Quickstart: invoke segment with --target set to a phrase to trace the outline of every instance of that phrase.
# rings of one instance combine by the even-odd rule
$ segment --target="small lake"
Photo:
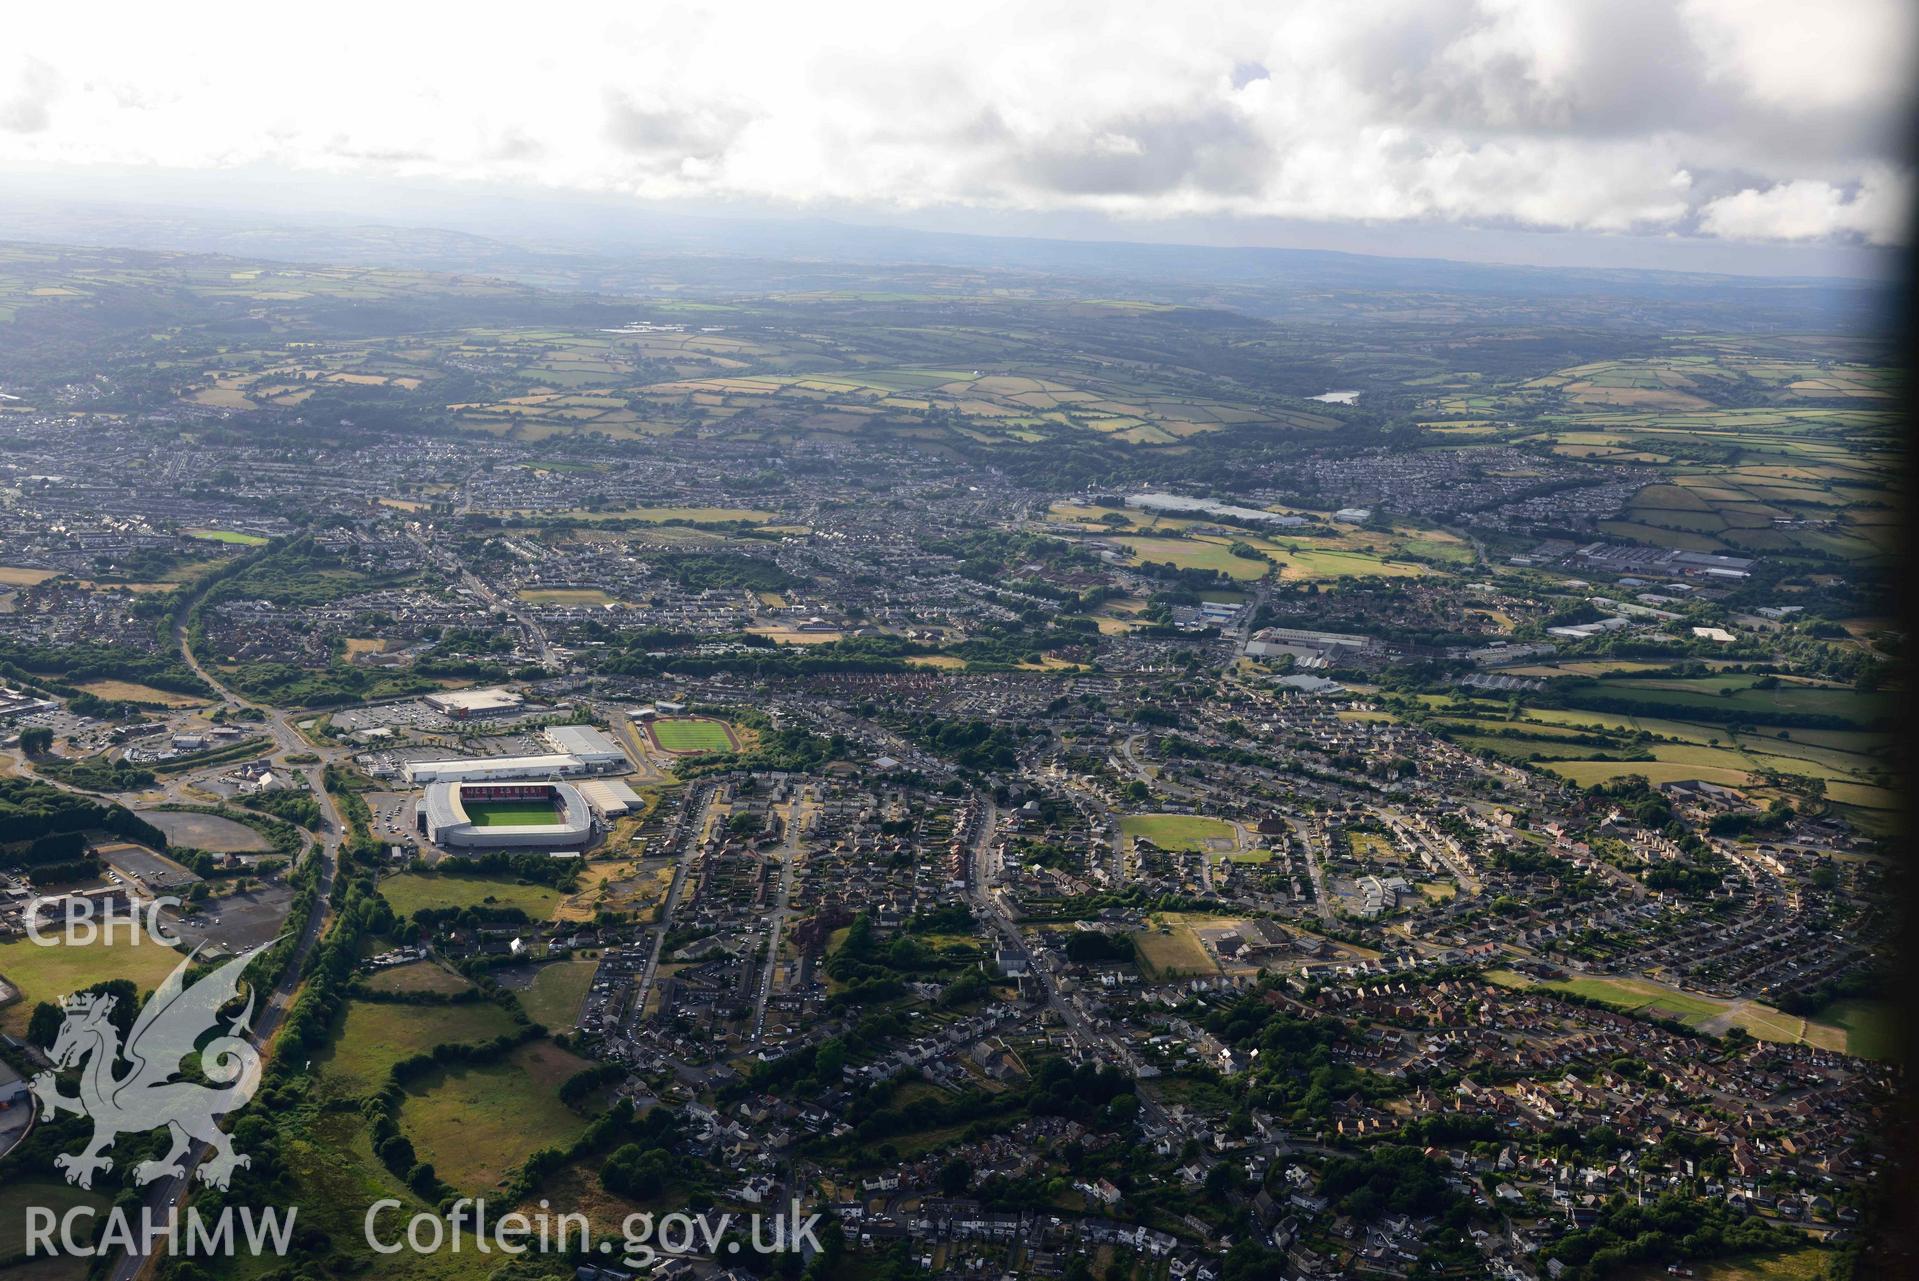
[[[1333,390],[1308,398],[1313,401],[1332,404],[1347,405],[1355,404],[1361,394],[1359,390]]]

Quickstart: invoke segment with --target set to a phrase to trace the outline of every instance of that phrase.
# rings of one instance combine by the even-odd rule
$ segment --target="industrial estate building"
[[[524,699],[522,695],[500,688],[478,690],[453,690],[429,694],[424,697],[425,703],[435,711],[456,719],[514,714],[523,709]]]
[[[597,779],[581,783],[578,789],[595,812],[608,820],[644,808],[644,799],[622,779]]]
[[[556,751],[549,754],[409,762],[401,768],[407,782],[415,786],[454,781],[496,781],[553,778],[605,773],[623,773],[633,768],[630,759],[618,743],[599,730],[589,726],[565,725],[542,730],[541,738]]]
[[[457,781],[495,781],[548,778],[583,774],[589,772],[585,762],[568,753],[530,756],[506,756],[491,758],[409,762],[402,768],[406,781],[415,786]]]
[[[542,738],[556,752],[578,758],[590,772],[624,772],[632,768],[627,752],[613,739],[596,727],[577,725],[561,725],[548,728],[542,732]]]

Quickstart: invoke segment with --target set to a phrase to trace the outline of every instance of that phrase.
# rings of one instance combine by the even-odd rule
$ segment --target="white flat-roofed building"
[[[578,784],[578,790],[593,810],[608,819],[619,817],[644,807],[644,799],[621,779],[597,779]]]
[[[577,757],[591,770],[624,772],[632,767],[627,755],[618,742],[602,731],[592,726],[560,725],[542,731],[543,740],[557,752]]]
[[[524,707],[522,695],[500,688],[477,690],[452,690],[426,695],[423,701],[434,710],[457,719],[516,713]]]
[[[549,755],[411,762],[404,766],[404,775],[408,784],[421,785],[443,782],[507,780],[576,775],[588,772],[585,762],[569,753]]]

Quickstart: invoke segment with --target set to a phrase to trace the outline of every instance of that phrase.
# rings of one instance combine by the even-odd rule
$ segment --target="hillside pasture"
[[[384,1082],[393,1064],[416,1055],[428,1053],[438,1044],[478,1044],[511,1032],[514,1026],[504,1010],[486,1001],[451,1005],[419,1005],[364,1001],[349,1001],[337,1036],[314,1059],[317,1069],[356,1094],[374,1089]]]
[[[414,872],[403,872],[383,879],[379,884],[380,892],[398,916],[404,918],[423,908],[518,907],[533,921],[549,920],[564,896],[559,890],[544,885],[530,885],[497,878]]]
[[[440,1177],[462,1191],[484,1192],[497,1187],[509,1172],[542,1147],[564,1147],[584,1130],[588,1120],[559,1101],[558,1089],[567,1079],[593,1065],[543,1040],[518,1047],[501,1062],[473,1065],[455,1065],[435,1072],[410,1089],[400,1111],[401,1126],[423,1161],[432,1163]]]

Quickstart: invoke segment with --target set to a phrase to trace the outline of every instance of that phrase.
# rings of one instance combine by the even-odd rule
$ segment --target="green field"
[[[734,748],[727,727],[719,721],[705,718],[663,718],[650,721],[647,726],[655,741],[663,750],[674,753],[731,752]]]
[[[1131,934],[1137,962],[1143,975],[1152,981],[1184,976],[1217,974],[1219,967],[1195,931],[1193,921],[1177,914],[1161,914],[1148,927]],[[1217,918],[1197,918],[1202,923],[1217,923]]]
[[[283,1127],[282,1151],[294,1185],[286,1203],[300,1206],[300,1228],[317,1227],[366,1275],[377,1275],[384,1281],[465,1281],[473,1275],[473,1255],[469,1252],[404,1250],[391,1256],[374,1256],[366,1245],[364,1221],[367,1209],[381,1199],[393,1199],[402,1205],[379,1223],[383,1239],[390,1228],[402,1235],[408,1218],[429,1208],[379,1161],[372,1151],[367,1125],[357,1110],[329,1111],[314,1109]],[[234,1269],[223,1267],[213,1273],[220,1278],[253,1277],[259,1270],[245,1266],[253,1261],[241,1258]]]
[[[100,1211],[110,1202],[108,1197],[73,1187],[57,1177],[31,1177],[16,1169],[9,1173],[4,1187],[0,1187],[0,1260],[19,1258],[26,1250],[26,1216],[28,1208],[42,1208],[60,1215],[75,1207],[88,1206]],[[19,1275],[40,1278],[68,1277],[77,1278],[87,1275],[86,1260],[76,1259],[50,1260],[30,1273],[24,1270]],[[0,1269],[0,1278],[16,1275],[12,1269]]]
[[[1474,706],[1491,717],[1440,716],[1435,718],[1470,749],[1521,759],[1534,758],[1542,768],[1584,786],[1637,773],[1656,783],[1695,779],[1737,787],[1749,786],[1762,771],[1822,779],[1829,800],[1872,813],[1897,809],[1899,796],[1882,785],[1891,764],[1892,735],[1884,730],[1859,727],[1883,722],[1886,700],[1837,687],[1785,682],[1775,689],[1752,688],[1753,675],[1730,671],[1692,678],[1649,678],[1627,673],[1578,685],[1573,702],[1628,698],[1640,706],[1634,711],[1523,707],[1515,718],[1483,701]],[[1829,716],[1847,728],[1817,728],[1769,723],[1768,716],[1795,717],[1806,714]],[[1750,719],[1751,729],[1722,722],[1729,708]],[[1422,700],[1443,714],[1447,701],[1427,696]],[[1556,674],[1552,667],[1515,670],[1546,676]],[[1581,735],[1605,739],[1603,743],[1567,741]],[[1645,753],[1651,760],[1619,759]]]
[[[530,988],[517,994],[529,1018],[557,1033],[573,1030],[597,969],[597,961],[584,959],[570,959],[542,966],[537,972]]]
[[[1621,676],[1568,686],[1567,699],[1574,707],[1595,700],[1632,703],[1631,711],[1685,718],[1685,712],[1716,713],[1715,720],[1733,714],[1762,725],[1774,714],[1827,716],[1848,723],[1848,728],[1864,728],[1883,720],[1891,710],[1885,696],[1859,693],[1852,688],[1786,680],[1769,689],[1755,688],[1756,674],[1728,673],[1721,675],[1682,678]]]
[[[353,1092],[362,1092],[379,1087],[394,1063],[431,1050],[440,1043],[467,1044],[484,1042],[511,1031],[514,1026],[505,1011],[490,1002],[435,1006],[358,1001],[349,1003],[340,1032],[331,1045],[315,1057],[315,1066]]]
[[[549,803],[504,801],[470,802],[462,801],[462,806],[471,822],[477,827],[558,826],[563,822],[554,806]]]
[[[1420,576],[1429,572],[1425,566],[1404,562],[1387,562],[1377,555],[1363,551],[1301,547],[1298,551],[1285,550],[1283,578],[1289,580],[1326,579],[1369,576],[1398,577]]]
[[[548,920],[565,896],[559,891],[546,886],[521,884],[503,879],[406,872],[386,878],[379,883],[380,891],[398,916],[405,917],[423,908],[491,906],[520,908],[533,920]]]
[[[1201,852],[1209,850],[1208,842],[1221,840],[1230,842],[1236,839],[1233,825],[1223,820],[1193,815],[1154,814],[1125,816],[1121,821],[1122,837],[1143,838],[1162,849]]]
[[[0,1029],[14,1034],[24,1028],[34,1006],[41,1001],[56,1002],[67,995],[111,979],[130,979],[143,995],[154,989],[182,959],[182,954],[142,937],[138,944],[126,943],[123,930],[112,944],[40,946],[25,937],[0,944],[0,975],[21,991],[21,999],[0,1010]]]
[[[1537,981],[1511,970],[1489,970],[1486,977],[1496,983],[1515,988],[1544,988],[1602,1002],[1623,1010],[1671,1018],[1707,1032],[1720,1033],[1737,1025],[1761,1040],[1789,1043],[1801,1042],[1830,1049],[1849,1048],[1849,1032],[1836,1023],[1800,1018],[1751,1000],[1725,1000],[1676,990],[1644,979],[1625,977],[1582,977],[1556,981]]]
[[[1888,1061],[1897,1061],[1903,1058],[1904,1040],[1897,1006],[1889,1001],[1854,998],[1835,1002],[1824,1007],[1816,1016],[1818,1021],[1845,1028],[1847,1051],[1854,1055]]]
[[[629,509],[616,513],[596,513],[599,520],[613,517],[646,521],[743,522],[760,523],[774,519],[776,513],[758,509],[712,507],[645,507]]]
[[[246,546],[264,546],[269,540],[262,536],[227,530],[205,529],[190,529],[185,531],[189,536],[203,540]]]
[[[585,1128],[586,1120],[558,1100],[558,1086],[591,1064],[545,1041],[516,1048],[504,1061],[481,1065],[462,1065],[430,1075],[404,1100],[399,1121],[423,1161],[431,1162],[442,1179],[463,1191],[486,1192],[537,1149],[565,1146]]]
[[[1169,563],[1181,569],[1213,570],[1236,579],[1249,580],[1262,578],[1273,569],[1272,563],[1265,558],[1251,559],[1233,555],[1227,541],[1201,538],[1146,537],[1126,537],[1115,540],[1130,551],[1142,562]]]
[[[378,971],[363,981],[369,989],[382,992],[430,993],[448,995],[468,990],[472,985],[468,980],[430,961],[421,961]]]
[[[526,589],[516,593],[520,600],[535,604],[574,605],[601,605],[611,603],[614,598],[604,591],[597,589]]]
[[[1807,1247],[1771,1255],[1756,1255],[1709,1261],[1696,1261],[1690,1265],[1693,1275],[1701,1281],[1826,1281],[1835,1258],[1833,1251],[1818,1247]],[[1662,1281],[1668,1275],[1662,1267],[1648,1265],[1618,1273],[1622,1281]]]

